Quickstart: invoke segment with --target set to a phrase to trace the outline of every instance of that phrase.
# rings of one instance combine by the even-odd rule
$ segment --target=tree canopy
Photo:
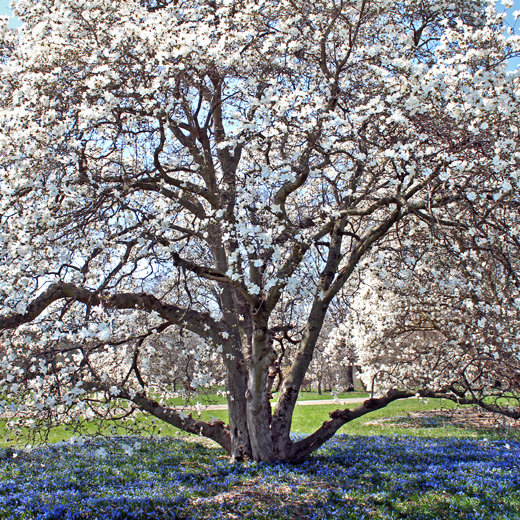
[[[90,414],[112,413],[114,401],[131,403],[121,410],[147,412],[183,430],[209,437],[225,447],[233,458],[247,456],[259,460],[295,460],[310,454],[347,422],[399,398],[420,394],[476,403],[518,419],[520,411],[486,398],[491,382],[501,380],[502,396],[518,396],[519,343],[518,215],[520,83],[517,72],[507,72],[507,60],[520,50],[517,36],[504,37],[503,20],[489,1],[388,0],[318,1],[179,0],[175,1],[19,0],[15,12],[24,25],[17,31],[1,29],[0,135],[0,319],[4,405],[22,417],[77,418]],[[299,391],[331,313],[340,308],[347,318],[340,335],[353,342],[366,366],[364,376],[385,393],[352,410],[336,410],[318,431],[295,443],[290,437],[291,419]],[[199,351],[219,355],[224,366],[230,423],[201,421],[167,405],[173,381],[153,370],[157,345],[180,329],[198,340]],[[279,350],[285,344],[292,346],[292,355],[274,408],[269,403]],[[213,384],[211,372],[195,381],[201,386]]]

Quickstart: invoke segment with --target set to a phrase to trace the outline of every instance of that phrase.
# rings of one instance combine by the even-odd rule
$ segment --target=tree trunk
[[[275,358],[270,344],[266,317],[256,316],[254,322],[254,328],[249,369],[248,386],[246,391],[247,407],[247,421],[253,459],[259,461],[269,461],[274,460],[271,425],[271,411],[268,388],[268,370]]]
[[[239,295],[235,294],[227,284],[221,284],[220,304],[224,319],[232,332],[232,336],[227,343],[223,345],[222,354],[222,360],[226,369],[226,385],[231,444],[230,456],[232,461],[253,457],[247,419],[247,403],[246,399],[247,385],[247,369],[244,348],[249,341],[250,334],[244,328],[237,319],[237,310],[240,306]],[[212,250],[216,265],[222,272],[226,272],[228,267],[225,249],[221,240],[217,240]],[[215,230],[216,236],[220,236],[219,231]]]
[[[318,384],[317,391],[318,395],[322,395],[322,379],[320,376],[318,379]]]
[[[252,453],[246,414],[246,401],[245,397],[247,388],[245,376],[238,368],[232,372],[227,369],[226,387],[229,419],[231,442],[231,450],[230,454],[232,462],[252,457]]]
[[[346,386],[345,391],[348,392],[352,392],[355,390],[354,383],[354,365],[350,365],[346,367],[346,376],[345,380]]]

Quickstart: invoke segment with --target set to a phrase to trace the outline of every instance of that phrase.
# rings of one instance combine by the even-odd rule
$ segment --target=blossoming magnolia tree
[[[397,382],[385,396],[368,400],[353,410],[338,410],[314,433],[294,443],[290,437],[292,411],[332,301],[357,272],[362,259],[395,242],[401,230],[414,223],[471,230],[480,211],[488,218],[518,210],[519,85],[516,73],[506,74],[507,58],[519,50],[518,38],[503,36],[502,19],[487,0],[315,1],[184,0],[180,1],[19,0],[15,14],[24,22],[18,33],[2,28],[0,143],[0,318],[4,404],[21,415],[82,414],[95,401],[127,400],[127,412],[140,409],[185,431],[213,438],[235,458],[247,456],[257,460],[297,460],[311,453],[348,421],[410,394],[447,395],[442,383],[406,390]],[[197,336],[204,348],[220,354],[225,368],[230,423],[204,422],[169,407],[158,393],[169,388],[148,379],[154,344],[146,339],[178,326]],[[274,408],[269,403],[277,341],[283,335],[298,344]],[[280,322],[281,308],[295,298],[306,315],[302,333],[291,335],[291,323]]]
[[[350,313],[330,337],[342,341],[356,351],[359,363],[364,367],[363,379],[369,388],[380,390],[397,386],[401,388],[444,388],[449,393],[459,397],[459,402],[475,402],[484,408],[514,418],[519,418],[520,390],[520,332],[518,328],[520,305],[520,285],[518,281],[518,212],[507,212],[510,231],[502,230],[499,234],[492,219],[483,218],[482,210],[487,211],[491,204],[481,207],[473,206],[476,225],[465,234],[456,228],[447,233],[437,228],[432,240],[431,230],[406,228],[402,242],[395,247],[381,248],[361,270],[361,288],[350,301]],[[378,269],[382,261],[387,269]]]

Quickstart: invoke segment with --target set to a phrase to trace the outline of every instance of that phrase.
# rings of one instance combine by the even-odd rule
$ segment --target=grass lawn
[[[425,424],[417,424],[411,429],[407,420],[410,414],[418,411],[441,410],[448,410],[457,408],[456,404],[451,401],[436,399],[421,400],[413,399],[406,399],[393,402],[385,408],[366,415],[343,426],[340,432],[345,434],[358,435],[411,435],[423,437],[495,438],[511,437],[520,439],[520,434],[508,429],[484,429],[464,428],[451,425],[440,420]],[[354,408],[358,405],[354,404],[340,406],[336,404],[328,405],[297,406],[293,418],[292,430],[296,433],[306,433],[314,431],[325,421],[329,419],[329,413],[339,408]],[[208,420],[212,417],[228,420],[227,411],[220,411],[202,412],[201,418]],[[384,423],[377,424],[379,419],[394,417],[398,420],[387,427]],[[174,433],[173,429],[168,431],[168,434]],[[398,426],[401,421],[402,426]]]
[[[520,434],[508,429],[486,429],[464,428],[449,424],[441,420],[413,424],[411,429],[407,420],[410,414],[421,411],[458,408],[452,401],[436,399],[421,400],[413,399],[394,401],[385,408],[366,415],[343,426],[340,432],[345,434],[358,435],[411,435],[425,437],[498,438],[520,438]],[[293,417],[292,430],[295,434],[311,433],[329,418],[329,413],[339,408],[355,408],[357,403],[345,405],[307,405],[297,406]],[[136,417],[136,422],[143,435],[175,436],[184,435],[177,429],[163,422],[154,420],[149,416],[141,415]],[[19,436],[5,428],[5,420],[0,420],[0,447],[20,447],[24,445],[18,443]],[[62,426],[49,431],[48,443],[65,441],[78,434],[66,427]],[[199,418],[209,421],[219,419],[228,422],[227,410],[202,411]],[[125,435],[129,431],[120,427],[107,427],[102,430],[105,435]],[[397,419],[390,424],[378,423],[380,419],[393,417]],[[92,422],[88,427],[88,434],[97,433],[97,426]],[[198,413],[193,412],[194,417]]]
[[[211,391],[206,393],[202,393],[189,399],[189,404],[195,404],[199,402],[202,404],[227,404],[226,397],[214,391]],[[310,400],[327,400],[334,399],[335,395],[330,392],[323,392],[320,396],[314,388],[311,392],[300,392],[298,398],[299,401]],[[369,397],[369,394],[365,392],[357,391],[355,392],[343,392],[336,395],[340,399],[345,399],[363,397]],[[177,397],[168,400],[168,404],[171,406],[183,406],[187,401],[182,397]],[[275,402],[278,394],[275,394],[271,402]]]
[[[317,428],[323,421],[328,419],[328,412],[343,406],[337,404],[316,407],[312,406],[312,410],[296,410],[294,432],[305,432]],[[159,421],[155,421],[148,416],[140,416],[137,422],[144,433],[167,435],[174,435],[179,433],[177,429]],[[18,435],[5,429],[5,420],[0,419],[0,446],[17,446]],[[65,440],[76,434],[66,427],[58,427],[48,432],[48,442],[53,443]],[[191,405],[199,402],[203,405],[226,404],[226,398],[213,392],[206,395],[201,395],[192,401]],[[298,401],[313,400],[329,400],[335,398],[330,392],[319,395],[314,391],[300,394]],[[202,419],[210,421],[213,417],[228,421],[227,410],[215,410],[213,411],[204,411],[200,414]],[[360,398],[368,397],[368,394],[361,392],[348,392],[337,395],[339,399]],[[122,428],[104,428],[103,432],[107,435],[112,434],[122,435],[128,432]],[[169,400],[169,406],[182,406],[187,402],[181,397]],[[94,434],[97,430],[96,422],[94,422],[87,427],[88,434]]]
[[[335,395],[330,392],[323,392],[320,396],[314,388],[311,392],[304,392],[300,391],[298,398],[298,401],[313,400],[327,400],[334,399]],[[359,391],[353,392],[343,392],[337,395],[338,399],[364,398],[368,398],[369,394],[365,392]],[[274,402],[277,399],[273,399]]]
[[[231,465],[223,450],[207,439],[179,435],[178,431],[163,425],[159,436],[149,438],[124,436],[64,442],[28,451],[9,447],[0,451],[0,519],[210,519],[214,518],[293,519],[411,519],[520,520],[520,435],[513,430],[467,428],[448,424],[441,418],[416,420],[414,412],[454,407],[454,403],[438,400],[420,401],[414,399],[395,402],[388,407],[343,426],[339,435],[306,460],[297,464],[259,464],[248,461]],[[312,405],[296,407],[293,425],[296,436],[317,428],[338,405]],[[202,412],[202,418],[219,417],[227,420],[227,411]],[[70,438],[70,433],[62,428],[53,434],[52,441]],[[150,433],[159,431],[150,420],[142,418],[142,425]]]

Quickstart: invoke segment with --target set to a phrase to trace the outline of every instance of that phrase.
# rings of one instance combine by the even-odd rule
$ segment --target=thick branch
[[[226,274],[222,273],[216,269],[199,265],[194,262],[182,258],[176,253],[172,253],[172,257],[176,265],[184,268],[194,273],[203,278],[221,283],[227,284],[234,288],[244,296],[247,301],[252,305],[254,305],[253,299],[243,284],[230,278]]]
[[[402,213],[399,207],[391,213],[391,215],[378,226],[371,230],[363,237],[361,242],[353,251],[347,264],[338,272],[338,276],[327,291],[324,299],[330,301],[336,295],[346,282],[363,256],[372,246],[376,242],[388,232],[392,226],[398,222],[402,217]]]
[[[32,302],[28,306],[25,313],[20,313],[0,318],[0,331],[16,328],[37,318],[47,308],[53,303],[61,299],[69,299],[92,306],[102,305],[112,309],[130,309],[137,308],[149,312],[155,312],[165,320],[173,324],[183,324],[191,331],[203,337],[215,339],[221,344],[220,332],[228,332],[228,328],[224,323],[215,321],[209,314],[190,309],[186,309],[173,304],[163,303],[152,295],[144,293],[122,293],[111,295],[100,295],[96,292],[68,283],[59,282],[52,285]]]
[[[86,304],[99,305],[100,301],[98,295],[93,299],[93,293],[85,289],[79,288],[72,284],[60,283],[49,285],[49,288],[28,305],[25,313],[17,313],[12,315],[0,317],[0,331],[10,329],[14,329],[23,324],[31,322],[35,319],[48,307],[53,303],[61,299],[70,298]]]
[[[339,428],[345,424],[368,413],[385,407],[390,403],[395,400],[414,396],[414,393],[394,390],[390,390],[384,397],[364,401],[362,405],[353,410],[337,410],[330,413],[331,419],[323,423],[321,427],[315,432],[299,442],[294,443],[293,449],[292,460],[298,460],[304,458],[317,449],[327,441],[332,438]]]
[[[223,421],[217,420],[212,423],[193,419],[191,414],[186,415],[181,410],[165,407],[141,394],[136,394],[132,396],[128,391],[120,389],[118,397],[132,402],[142,411],[150,414],[185,432],[206,437],[215,441],[230,453],[231,451],[231,438],[229,428]],[[83,382],[83,388],[90,391],[100,391],[109,392],[109,387],[98,382]]]
[[[277,283],[268,291],[265,305],[267,312],[271,312],[275,307],[278,302],[282,292],[286,286],[289,280],[301,263],[305,255],[310,248],[312,244],[314,244],[322,238],[332,230],[334,226],[335,221],[330,221],[323,225],[306,243],[294,243],[291,254],[284,264],[276,274]]]
[[[229,428],[222,420],[217,420],[213,423],[192,419],[191,414],[187,415],[174,409],[163,407],[154,401],[142,396],[137,395],[130,399],[141,410],[147,412],[156,417],[181,430],[192,434],[199,435],[212,439],[225,449],[229,453],[231,453],[231,437]]]
[[[448,391],[420,391],[415,393],[411,391],[407,391],[389,390],[386,395],[380,398],[374,398],[364,401],[362,405],[352,410],[347,409],[343,410],[336,410],[330,413],[331,419],[323,423],[321,427],[315,432],[292,446],[292,460],[299,460],[306,457],[317,449],[334,436],[338,429],[345,424],[364,415],[383,408],[395,400],[408,398],[416,396],[427,398],[441,398],[448,399],[455,402],[460,405],[477,405],[486,410],[493,413],[501,414],[516,420],[520,419],[520,410],[507,408],[485,403],[483,400],[476,398],[464,398]]]

